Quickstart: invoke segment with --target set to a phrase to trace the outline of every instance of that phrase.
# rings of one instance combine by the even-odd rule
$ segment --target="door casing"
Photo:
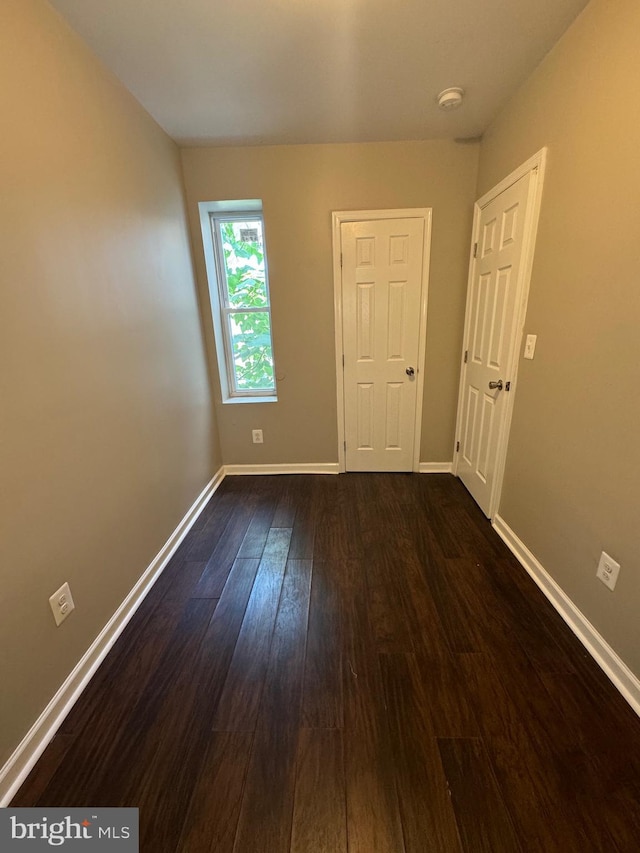
[[[342,279],[341,254],[341,225],[346,222],[415,218],[424,219],[424,239],[422,273],[420,307],[418,362],[416,369],[416,409],[414,429],[413,472],[419,471],[426,343],[426,336],[432,212],[432,208],[412,208],[407,209],[343,211],[332,212],[333,258],[335,340],[337,401],[338,453],[339,473],[346,472],[345,436],[345,420],[343,358],[344,354],[343,332]]]
[[[455,436],[453,451],[453,473],[457,475],[459,456],[456,447],[460,437],[462,425],[464,383],[466,368],[464,361],[464,353],[468,346],[469,335],[470,307],[469,302],[476,263],[474,256],[474,244],[478,242],[482,209],[529,172],[533,172],[533,183],[526,210],[521,262],[521,272],[517,283],[516,310],[516,321],[512,338],[509,344],[505,380],[511,382],[499,434],[494,483],[490,503],[489,517],[493,520],[498,510],[502,491],[507,450],[517,384],[517,374],[530,285],[548,150],[545,146],[479,199],[474,206],[474,215],[470,251],[464,333],[460,362],[461,366]]]

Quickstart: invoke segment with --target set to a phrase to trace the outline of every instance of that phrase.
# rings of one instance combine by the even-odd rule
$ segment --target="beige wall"
[[[332,210],[433,207],[433,224],[424,410],[421,461],[451,461],[469,246],[479,145],[440,140],[423,142],[183,149],[182,154],[195,257],[204,314],[210,319],[197,202],[251,197],[263,199],[270,268],[274,339],[279,395],[278,404],[217,404],[224,463],[337,462],[336,400],[331,225]],[[264,429],[264,446],[251,444],[251,428]],[[212,362],[215,357],[214,345],[209,341]]]
[[[0,767],[161,547],[220,463],[219,451],[212,442],[212,412],[184,214],[178,150],[42,0],[3,0],[0,31],[0,235],[0,557],[2,616],[0,623]],[[64,581],[69,581],[78,608],[61,627],[56,629],[47,599]]]
[[[640,503],[640,272],[639,228],[640,218],[640,4],[635,0],[594,0],[490,128],[482,144],[478,193],[484,192],[541,146],[549,145],[549,159],[525,332],[539,335],[534,361],[522,361],[500,513],[587,617],[640,677],[640,541],[638,532]],[[617,587],[612,594],[594,577],[600,550],[605,549],[623,565]]]

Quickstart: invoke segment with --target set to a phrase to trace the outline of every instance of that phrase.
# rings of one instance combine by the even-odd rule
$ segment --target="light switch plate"
[[[537,335],[529,334],[526,338],[524,352],[524,358],[531,360],[534,358],[535,348],[536,347]]]

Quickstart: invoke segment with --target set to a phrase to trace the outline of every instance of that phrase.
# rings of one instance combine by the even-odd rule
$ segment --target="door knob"
[[[406,374],[410,377],[414,376],[414,374],[415,372],[413,367],[410,367],[406,368]]]
[[[501,379],[497,381],[491,381],[488,383],[489,389],[503,390],[503,382]]]

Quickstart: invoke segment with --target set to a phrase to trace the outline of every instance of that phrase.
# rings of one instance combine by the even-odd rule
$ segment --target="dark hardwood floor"
[[[640,722],[502,543],[459,482],[449,475],[350,474],[338,476],[229,477],[224,481],[14,799],[13,806],[139,806],[142,853],[474,853],[640,851]]]

